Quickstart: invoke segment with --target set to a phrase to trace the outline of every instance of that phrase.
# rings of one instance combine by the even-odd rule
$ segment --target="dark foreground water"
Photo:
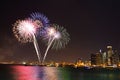
[[[59,67],[47,67],[33,66],[29,66],[13,65],[0,65],[0,80],[120,80],[120,71],[118,70],[112,70],[108,71],[110,70],[104,71],[98,70],[94,71],[90,70],[84,70],[86,71],[77,68],[73,68],[63,67],[65,68]]]

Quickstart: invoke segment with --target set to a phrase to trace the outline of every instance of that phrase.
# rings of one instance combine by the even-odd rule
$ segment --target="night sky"
[[[70,41],[66,48],[59,50],[54,50],[50,49],[46,58],[46,61],[54,61],[59,62],[63,61],[70,62],[75,62],[78,58],[82,58],[84,60],[89,60],[90,58],[90,54],[93,53],[97,53],[101,48],[104,52],[106,50],[106,46],[108,45],[112,45],[113,49],[117,49],[119,53],[120,51],[120,7],[119,3],[120,4],[119,0],[32,0],[16,0],[16,2],[11,1],[5,1],[0,3],[0,54],[0,61],[37,61],[37,58],[33,43],[29,43],[23,44],[17,41],[12,31],[13,25],[17,19],[24,19],[29,16],[32,12],[39,12],[47,16],[50,21],[50,23],[55,23],[62,26],[67,29],[67,31],[70,35],[71,40]],[[45,47],[41,40],[37,39],[42,53],[42,56],[45,50],[46,46]]]

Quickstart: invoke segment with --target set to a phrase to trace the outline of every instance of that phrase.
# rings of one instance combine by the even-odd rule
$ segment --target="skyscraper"
[[[105,65],[107,64],[107,54],[108,53],[104,52],[102,54],[102,64]]]
[[[91,65],[95,65],[100,66],[102,63],[102,54],[101,53],[97,53],[95,54],[91,54]]]
[[[102,54],[100,53],[96,53],[96,65],[100,66],[102,63]]]
[[[119,55],[117,51],[118,50],[115,50],[113,55],[112,56],[112,61],[113,65],[114,65],[118,66],[119,62]]]
[[[108,66],[113,65],[112,60],[112,56],[114,53],[112,49],[112,46],[107,46],[107,64]]]
[[[96,65],[96,55],[95,54],[91,54],[91,65]]]

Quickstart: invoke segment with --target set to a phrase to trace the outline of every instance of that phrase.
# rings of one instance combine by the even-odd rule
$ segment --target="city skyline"
[[[117,1],[116,2],[111,0],[107,1],[108,0],[104,1],[99,0],[97,1],[91,0],[93,1],[72,0],[58,1],[54,0],[48,1],[50,0],[38,1],[40,0],[36,0],[32,1],[19,1],[9,2],[5,1],[1,2],[1,6],[0,10],[2,11],[1,13],[1,17],[0,22],[1,20],[0,39],[0,59],[1,61],[10,60],[19,60],[17,61],[26,60],[37,61],[37,59],[34,48],[32,43],[22,44],[17,41],[14,37],[12,30],[12,26],[15,22],[15,21],[19,19],[23,19],[33,12],[39,12],[45,14],[45,16],[47,16],[51,23],[55,23],[65,27],[70,35],[71,40],[70,41],[66,48],[59,50],[54,50],[50,49],[46,58],[46,62],[51,60],[59,62],[60,61],[73,62],[78,58],[82,58],[86,60],[89,60],[90,54],[93,53],[97,53],[100,49],[105,50],[106,46],[110,45],[113,46],[113,49],[117,49],[119,53],[120,51],[120,39],[119,35],[120,33],[119,29],[120,30],[119,26],[120,26],[119,20],[120,16],[120,7]],[[45,48],[46,48],[39,38],[38,40],[37,38],[40,48],[42,48],[42,52],[43,54]]]

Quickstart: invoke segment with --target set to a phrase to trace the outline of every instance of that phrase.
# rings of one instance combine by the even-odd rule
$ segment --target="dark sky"
[[[77,58],[82,58],[85,60],[89,60],[90,56],[91,53],[95,53],[99,51],[99,49],[106,50],[106,46],[108,45],[112,45],[114,49],[118,49],[116,50],[120,51],[120,35],[119,37],[120,31],[120,4],[119,0],[32,0],[16,0],[16,2],[10,1],[5,1],[0,3],[0,28],[1,26],[0,33],[0,60],[3,61],[8,61],[12,60],[17,61],[33,61],[37,60],[37,59],[33,43],[30,43],[22,44],[17,41],[12,32],[12,24],[14,24],[16,20],[20,19],[24,19],[29,16],[32,12],[38,12],[42,13],[47,16],[51,23],[55,23],[62,26],[67,29],[67,31],[70,35],[71,40],[70,41],[66,48],[59,50],[51,50],[49,51],[47,56],[46,61],[55,61],[59,62],[63,61],[70,62],[75,62]],[[40,40],[38,40],[39,45],[43,56],[44,49],[46,48],[45,46],[41,46],[42,44]]]

